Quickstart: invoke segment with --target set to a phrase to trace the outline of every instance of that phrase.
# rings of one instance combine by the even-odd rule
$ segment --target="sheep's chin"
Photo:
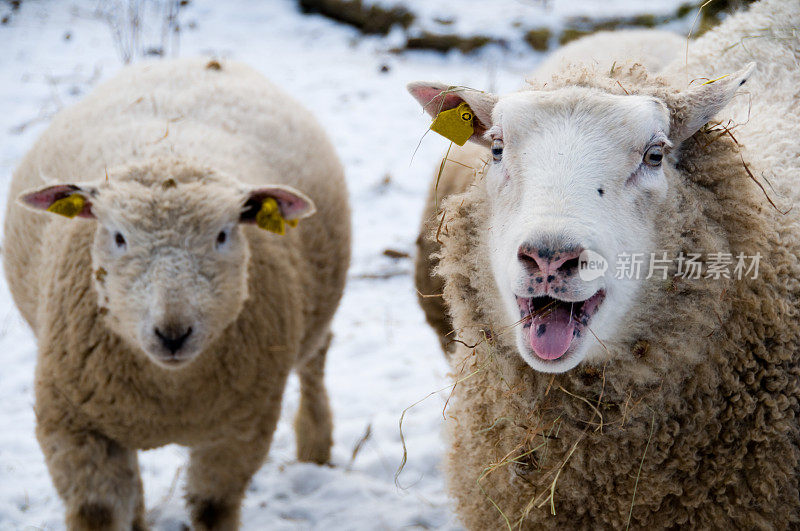
[[[146,354],[149,360],[159,367],[170,370],[177,370],[185,368],[193,362],[197,357],[197,355],[181,356],[182,357],[172,356],[160,356],[147,353]]]
[[[573,344],[565,354],[556,360],[544,360],[538,357],[526,343],[526,340],[518,334],[517,341],[518,352],[525,362],[528,365],[535,370],[544,373],[564,373],[574,368],[584,360],[588,349],[586,348],[585,341],[580,341],[580,345]]]
[[[180,370],[192,364],[199,356],[199,352],[189,351],[185,352],[181,351],[174,355],[167,352],[163,352],[159,350],[155,351],[143,349],[143,353],[147,360],[160,368],[171,370]]]

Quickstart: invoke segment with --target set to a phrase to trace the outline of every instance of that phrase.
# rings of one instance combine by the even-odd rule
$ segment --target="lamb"
[[[415,281],[419,302],[424,311],[428,323],[437,333],[444,351],[448,355],[455,347],[452,324],[442,297],[444,281],[434,272],[438,263],[436,252],[439,246],[436,236],[440,219],[438,215],[440,202],[448,196],[465,190],[478,174],[483,171],[491,158],[489,151],[486,147],[476,143],[468,143],[463,146],[452,145],[447,156],[437,165],[424,208],[419,235],[416,242]],[[586,64],[599,71],[640,63],[653,73],[661,70],[677,57],[685,40],[676,34],[660,30],[623,30],[615,32],[602,32],[576,40],[552,53],[536,69],[530,78],[546,83],[552,75],[574,64]]]
[[[490,146],[493,160],[471,187],[444,200],[438,270],[458,341],[450,359],[456,383],[448,411],[448,485],[467,528],[680,528],[787,529],[800,525],[800,327],[800,243],[798,214],[782,202],[800,168],[796,91],[800,71],[780,68],[800,57],[800,44],[791,29],[800,25],[800,4],[783,0],[767,0],[733,17],[691,46],[689,72],[714,64],[713,73],[687,87],[686,66],[678,60],[657,77],[636,66],[607,72],[575,67],[553,77],[547,84],[502,97],[433,83],[412,83],[410,90],[422,104],[447,110],[466,101],[474,114],[472,142]],[[617,277],[638,253],[667,269]],[[747,126],[728,122],[727,105],[752,106]],[[602,275],[588,266],[604,258],[609,269]]]
[[[195,529],[236,529],[245,488],[267,454],[279,414],[285,381],[293,367],[300,377],[301,399],[295,423],[299,460],[327,463],[332,443],[332,420],[323,380],[325,355],[331,338],[330,323],[342,294],[349,258],[350,228],[348,198],[342,168],[328,139],[308,111],[249,67],[231,62],[188,59],[131,66],[74,107],[60,113],[17,168],[13,178],[7,213],[5,231],[5,269],[15,302],[36,335],[39,350],[35,388],[38,438],[56,489],[65,502],[68,529],[143,529],[147,527],[136,451],[176,442],[191,448],[186,497]],[[41,213],[43,209],[72,219]]]

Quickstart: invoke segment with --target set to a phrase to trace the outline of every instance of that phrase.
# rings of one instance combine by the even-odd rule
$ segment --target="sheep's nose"
[[[583,249],[580,247],[576,247],[555,249],[549,246],[539,246],[524,244],[518,249],[518,258],[529,273],[529,274],[540,277],[547,282],[551,282],[558,277],[567,277],[577,274],[579,267],[579,258]]]
[[[181,348],[192,332],[192,327],[185,328],[173,327],[165,327],[163,331],[158,328],[155,328],[155,334],[165,348],[173,354],[174,354]]]

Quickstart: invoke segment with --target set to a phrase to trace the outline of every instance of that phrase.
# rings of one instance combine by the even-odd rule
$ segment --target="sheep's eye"
[[[499,162],[502,158],[503,151],[504,145],[503,141],[500,139],[493,139],[491,146],[491,151],[493,158],[495,162]]]
[[[126,240],[120,232],[115,232],[114,236],[114,240],[117,247],[118,248],[125,248],[126,244]]]
[[[663,147],[660,145],[653,145],[648,148],[645,152],[643,158],[643,162],[648,165],[652,167],[657,167],[661,165],[663,158]]]
[[[227,231],[221,231],[218,235],[216,241],[217,246],[220,246],[224,244],[227,240]]]

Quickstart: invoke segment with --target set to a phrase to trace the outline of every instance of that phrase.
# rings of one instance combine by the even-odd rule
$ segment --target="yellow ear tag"
[[[474,116],[472,111],[466,103],[462,103],[455,108],[439,112],[431,124],[430,129],[455,143],[462,147],[474,133],[473,120]]]
[[[282,217],[277,200],[271,197],[267,197],[262,203],[261,208],[255,218],[257,225],[261,228],[280,235],[284,235],[286,230],[284,226],[296,227],[298,223],[299,219],[287,220]]]
[[[80,214],[84,208],[85,204],[85,199],[79,194],[74,194],[54,201],[46,210],[69,218],[73,218]]]

